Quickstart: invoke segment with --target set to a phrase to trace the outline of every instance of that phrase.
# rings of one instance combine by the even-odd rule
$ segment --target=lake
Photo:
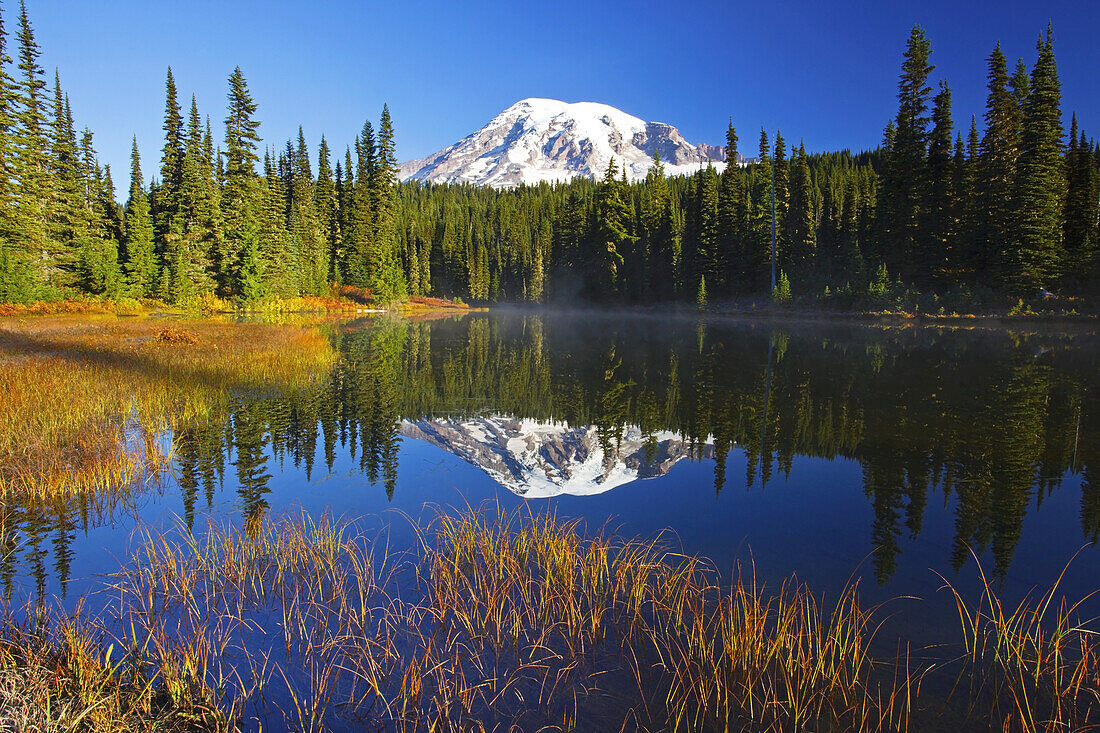
[[[917,645],[940,643],[957,616],[945,579],[964,593],[976,593],[982,572],[1009,604],[1056,582],[1071,600],[1095,592],[1100,578],[1100,368],[1100,338],[1091,328],[902,326],[599,312],[502,309],[434,320],[375,317],[318,324],[339,355],[335,365],[307,390],[236,393],[215,416],[185,424],[161,439],[174,447],[171,475],[108,512],[49,513],[6,506],[1,579],[10,602],[60,595],[69,608],[104,584],[131,554],[137,527],[203,526],[211,516],[241,524],[296,509],[381,529],[394,549],[413,543],[413,525],[442,512],[487,505],[582,520],[587,531],[662,538],[686,554],[706,556],[726,579],[739,567],[773,588],[793,574],[815,594],[836,595],[855,578],[867,605],[884,604],[886,624],[875,639],[884,648],[895,648],[899,636]],[[1090,601],[1081,612],[1095,617],[1100,605]]]

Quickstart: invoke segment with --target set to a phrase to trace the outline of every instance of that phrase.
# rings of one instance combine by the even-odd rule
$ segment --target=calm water
[[[757,578],[772,584],[794,573],[818,592],[834,592],[856,575],[869,602],[889,601],[895,613],[888,630],[930,641],[951,613],[939,574],[965,588],[974,587],[978,562],[1011,599],[1052,582],[1079,549],[1062,586],[1070,597],[1084,596],[1100,586],[1100,482],[1100,340],[1095,333],[779,324],[584,313],[552,314],[503,311],[438,321],[364,320],[326,326],[342,360],[307,394],[238,396],[223,418],[178,432],[174,477],[111,512],[41,517],[7,506],[0,582],[11,599],[63,593],[68,603],[95,588],[126,558],[135,526],[198,522],[207,513],[236,520],[298,507],[389,527],[393,544],[409,541],[408,524],[389,509],[427,517],[436,505],[529,504],[630,534],[649,535],[668,528],[687,552],[708,555],[723,570],[754,562]]]

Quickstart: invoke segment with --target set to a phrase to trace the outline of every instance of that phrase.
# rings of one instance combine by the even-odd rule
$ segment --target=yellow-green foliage
[[[154,476],[168,458],[157,437],[163,430],[206,415],[224,403],[231,391],[289,389],[303,387],[329,367],[336,358],[328,340],[314,328],[101,316],[52,316],[0,319],[0,394],[4,394],[4,409],[0,411],[0,495],[44,502],[83,493],[98,497],[127,489]]]
[[[54,733],[85,731],[92,733],[131,733],[138,730],[227,732],[237,729],[230,721],[240,715],[238,710],[218,705],[216,692],[175,655],[166,660],[154,676],[149,676],[122,647],[110,642],[96,624],[52,611],[40,611],[31,621],[19,623],[9,616],[0,620],[0,731]],[[174,688],[164,682],[167,678],[180,680],[184,683]]]

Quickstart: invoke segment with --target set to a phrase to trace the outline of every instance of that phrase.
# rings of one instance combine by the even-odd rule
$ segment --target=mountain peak
[[[593,102],[572,102],[533,97],[518,101],[500,113],[478,131],[433,155],[401,164],[401,179],[438,183],[467,183],[503,188],[523,184],[564,181],[577,177],[600,178],[613,157],[630,180],[643,179],[652,166],[653,154],[659,153],[669,176],[690,174],[713,161],[720,169],[724,164],[724,150],[716,146],[690,144],[673,125],[657,122],[646,122],[609,105]]]

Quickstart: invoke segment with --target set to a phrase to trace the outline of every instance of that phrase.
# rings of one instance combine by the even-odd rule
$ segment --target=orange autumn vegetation
[[[61,315],[29,318],[0,318],[0,392],[4,397],[4,409],[0,411],[0,497],[13,497],[26,502],[47,502],[82,495],[102,499],[125,494],[136,485],[154,478],[170,457],[170,447],[158,438],[165,430],[212,412],[235,391],[301,388],[332,365],[335,355],[327,338],[314,328],[118,317]]]

